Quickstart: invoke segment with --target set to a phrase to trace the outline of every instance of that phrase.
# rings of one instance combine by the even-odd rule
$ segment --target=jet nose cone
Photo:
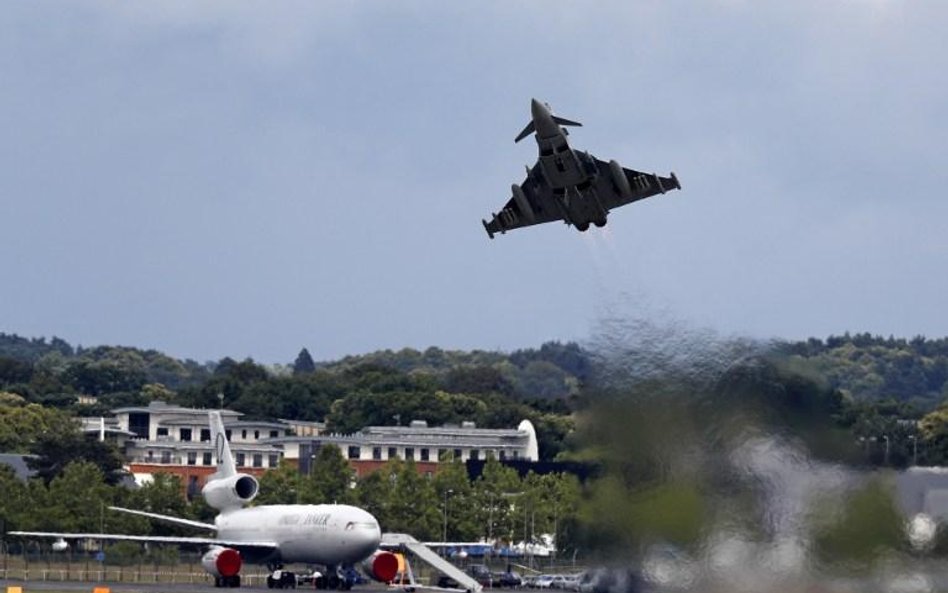
[[[541,117],[549,114],[549,110],[545,104],[534,98],[531,101],[531,112],[534,118]]]

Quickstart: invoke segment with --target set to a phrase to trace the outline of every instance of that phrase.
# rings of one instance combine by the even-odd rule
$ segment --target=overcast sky
[[[943,198],[948,175],[948,49],[944,40],[948,3],[938,0],[546,2],[182,2],[7,2],[0,17],[0,332],[61,337],[77,345],[132,345],[199,360],[250,356],[264,362],[289,362],[306,345],[317,360],[400,346],[515,350],[551,340],[589,339],[605,316],[670,318],[725,335],[798,338],[848,331],[938,337],[948,335],[948,205]],[[574,146],[634,169],[678,174],[684,190],[612,211],[607,228],[582,234],[561,224],[542,225],[489,240],[480,222],[502,206],[538,155],[532,138],[515,145],[512,139],[528,121],[531,96],[549,102],[558,115],[584,122],[570,137]]]

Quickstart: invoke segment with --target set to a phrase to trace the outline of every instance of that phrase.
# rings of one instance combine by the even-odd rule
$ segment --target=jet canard
[[[581,126],[580,123],[554,115],[548,105],[533,98],[531,102],[532,119],[514,140],[518,142],[533,133],[538,144],[539,156],[537,163],[527,170],[526,179],[520,184],[511,185],[512,196],[500,212],[493,214],[491,220],[482,222],[491,240],[496,233],[537,224],[561,220],[581,231],[586,231],[592,223],[600,227],[605,226],[610,210],[627,204],[681,187],[674,172],[667,177],[623,168],[614,160],[605,162],[585,152],[572,149],[568,143],[566,126]]]

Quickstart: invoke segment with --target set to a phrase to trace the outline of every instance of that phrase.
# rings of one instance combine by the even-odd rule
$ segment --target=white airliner
[[[242,508],[257,495],[259,486],[254,476],[237,472],[219,411],[209,411],[211,435],[217,454],[217,471],[209,477],[202,491],[205,501],[219,512],[213,524],[118,507],[111,509],[216,532],[216,537],[176,537],[111,534],[34,532],[16,531],[10,535],[64,539],[93,539],[205,545],[209,548],[202,559],[202,566],[214,578],[216,587],[240,587],[239,573],[243,562],[265,563],[272,572],[266,581],[269,587],[295,586],[295,575],[281,569],[284,563],[302,563],[326,566],[326,576],[317,580],[317,588],[347,588],[346,580],[339,577],[339,567],[360,563],[373,578],[385,582],[393,580],[398,569],[398,560],[394,554],[379,549],[381,534],[379,524],[373,515],[358,507],[334,504],[304,505],[270,505]]]

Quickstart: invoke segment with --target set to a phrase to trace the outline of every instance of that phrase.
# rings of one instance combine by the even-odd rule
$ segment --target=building
[[[171,473],[181,477],[189,495],[199,492],[207,477],[216,470],[216,453],[211,441],[207,410],[175,406],[156,400],[145,406],[124,407],[113,410],[114,418],[95,421],[85,420],[84,429],[90,432],[99,431],[105,438],[113,435],[125,437],[123,447],[129,469],[139,484],[148,481],[154,473]],[[278,467],[283,449],[265,441],[290,434],[290,427],[283,423],[240,420],[241,413],[229,410],[220,410],[237,466],[241,471],[258,476],[268,469]]]
[[[439,460],[449,457],[463,461],[489,459],[538,461],[538,446],[535,429],[530,421],[524,419],[516,429],[478,429],[473,422],[465,422],[460,426],[429,427],[425,421],[415,420],[408,426],[371,426],[351,435],[323,434],[308,436],[287,436],[269,440],[269,442],[281,445],[286,459],[295,462],[302,473],[308,473],[320,447],[329,444],[337,445],[359,476],[375,471],[391,459],[413,460],[421,473],[432,473],[436,471]]]
[[[287,459],[303,473],[309,473],[319,448],[328,444],[337,445],[359,476],[375,471],[391,459],[414,460],[420,472],[432,474],[436,471],[439,460],[448,457],[474,461],[487,459],[533,461],[538,460],[538,446],[534,425],[525,419],[516,429],[481,429],[469,421],[457,426],[429,427],[425,421],[412,421],[409,426],[371,426],[351,435],[327,434],[323,423],[285,420],[274,422],[241,420],[242,414],[231,410],[220,410],[238,470],[258,476]],[[147,482],[154,473],[171,473],[181,477],[189,495],[197,494],[209,475],[216,470],[216,453],[211,441],[207,410],[174,406],[161,401],[153,401],[147,406],[124,407],[113,410],[114,418],[83,418],[83,429],[102,438],[116,439],[124,450],[129,470],[139,483]]]

